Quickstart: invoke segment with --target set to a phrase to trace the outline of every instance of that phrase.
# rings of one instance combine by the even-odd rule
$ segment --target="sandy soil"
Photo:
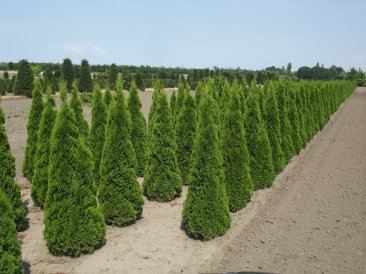
[[[182,197],[167,203],[145,201],[143,218],[131,226],[122,228],[108,227],[106,245],[92,254],[73,259],[65,257],[54,257],[49,254],[43,238],[43,212],[33,206],[30,197],[30,185],[22,176],[20,170],[26,139],[26,119],[30,106],[30,99],[3,100],[1,103],[7,118],[6,126],[10,144],[17,163],[17,180],[21,186],[23,199],[29,210],[28,216],[30,225],[26,231],[18,234],[22,244],[22,256],[27,270],[33,273],[192,273],[214,271],[226,272],[243,270],[268,271],[286,273],[328,273],[363,273],[366,268],[366,234],[363,229],[366,224],[366,207],[365,203],[366,183],[366,117],[364,111],[366,107],[366,89],[358,89],[333,117],[324,130],[319,133],[302,153],[293,159],[283,172],[277,177],[272,189],[257,191],[248,206],[243,210],[233,215],[233,220],[230,230],[223,236],[208,242],[196,241],[188,238],[180,228],[182,206],[187,190],[184,189]],[[146,118],[151,102],[151,92],[140,92],[143,109]],[[83,109],[90,122],[90,108]]]

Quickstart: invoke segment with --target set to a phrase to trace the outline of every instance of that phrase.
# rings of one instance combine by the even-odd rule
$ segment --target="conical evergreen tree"
[[[202,82],[198,82],[197,87],[196,85],[195,98],[194,96],[196,108],[198,109],[201,100],[204,95],[204,86]],[[198,111],[196,111],[197,116],[198,115]]]
[[[178,85],[178,91],[176,104],[175,109],[174,117],[177,118],[183,105],[184,100],[185,96],[185,89],[186,87],[184,81],[181,79],[180,78]],[[175,120],[176,123],[176,118]]]
[[[30,181],[32,180],[34,169],[34,160],[36,152],[39,126],[44,106],[42,99],[42,95],[41,93],[40,86],[36,85],[33,91],[32,99],[32,103],[27,125],[27,134],[28,136],[26,146],[24,159],[22,164],[22,168],[24,176]]]
[[[14,158],[11,153],[4,125],[5,121],[4,114],[0,106],[0,192],[4,193],[11,204],[13,208],[15,218],[14,219],[18,232],[24,229],[26,225],[26,210],[22,202],[20,194],[20,189],[19,185],[15,182],[13,178],[15,175],[15,162]]]
[[[209,240],[224,234],[229,227],[231,221],[225,187],[221,153],[220,148],[220,142],[218,136],[218,128],[214,121],[213,108],[214,101],[210,95],[206,98],[201,100],[199,111],[199,117],[197,130],[192,155],[192,166],[189,177],[189,187],[187,197],[183,209],[182,224],[187,234],[194,238],[205,240]]]
[[[279,112],[280,123],[280,127],[282,143],[282,150],[284,154],[285,160],[286,163],[290,161],[293,156],[295,152],[295,151],[291,136],[291,123],[288,116],[288,103],[285,84],[281,82],[281,83],[277,84],[277,93]]]
[[[19,274],[24,273],[24,269],[22,263],[21,256],[21,252],[20,245],[18,241],[17,236],[16,226],[14,222],[14,214],[11,205],[5,195],[0,191],[0,273],[10,273]]]
[[[235,212],[245,207],[247,203],[250,199],[254,188],[250,173],[249,162],[249,155],[246,142],[241,111],[239,94],[234,90],[229,99],[228,105],[224,113],[222,127],[222,138],[221,143],[223,159],[223,166],[226,189],[226,192],[228,199],[229,210]]]
[[[38,140],[36,154],[35,159],[34,174],[32,179],[32,183],[31,196],[33,200],[35,206],[44,207],[48,186],[48,168],[49,164],[50,144],[51,135],[52,131],[55,121],[56,117],[55,102],[52,96],[49,93],[48,98],[43,111],[39,129],[38,134]]]
[[[291,124],[291,135],[292,141],[294,146],[295,154],[299,153],[302,147],[302,143],[303,143],[300,133],[300,123],[298,113],[298,107],[296,104],[296,97],[294,89],[296,89],[295,88],[292,84],[292,90],[287,89],[288,103],[288,117]]]
[[[32,91],[34,87],[33,85],[33,81],[34,79],[32,70],[30,65],[28,61],[26,60],[20,60],[18,64],[18,73],[15,81],[14,88],[14,94],[19,95],[24,95],[28,97],[32,97]]]
[[[67,58],[63,60],[62,69],[62,76],[63,78],[66,82],[67,91],[70,92],[71,92],[74,78],[74,70],[72,62],[69,58]]]
[[[92,119],[89,137],[89,148],[92,152],[94,163],[94,176],[97,187],[99,185],[100,177],[100,163],[102,155],[102,152],[105,140],[105,127],[107,119],[106,107],[103,101],[103,98],[100,89],[97,84],[94,90],[92,109]]]
[[[195,103],[193,98],[187,91],[185,97],[185,98],[179,114],[177,118],[176,128],[177,152],[176,152],[178,164],[180,170],[183,183],[188,183],[188,178],[190,166],[191,159],[191,155],[192,151],[196,128],[196,116]]]
[[[170,107],[173,119],[174,124],[175,124],[176,116],[175,117],[176,112],[176,108],[177,100],[176,92],[174,91],[171,96],[170,99]]]
[[[272,158],[271,148],[268,137],[261,115],[259,105],[259,99],[258,94],[253,91],[251,91],[246,101],[246,111],[244,121],[247,142],[250,158],[250,167],[254,188],[259,189],[271,186],[275,176],[274,168]]]
[[[298,109],[297,114],[298,112],[299,124],[299,130],[302,143],[301,144],[301,148],[303,148],[306,146],[308,138],[306,129],[305,118],[305,109],[303,99],[301,95],[304,91],[303,88],[304,88],[302,84],[300,84],[298,88],[294,90],[295,94],[295,103]]]
[[[78,85],[78,90],[81,92],[91,92],[93,89],[93,83],[91,77],[91,73],[89,64],[87,60],[85,59],[83,59],[81,63],[80,69],[80,73]]]
[[[158,80],[156,80],[154,84],[154,91],[152,95],[152,103],[149,111],[148,118],[148,134],[149,136],[152,131],[152,130],[154,122],[155,114],[158,104],[158,96],[163,92],[161,86],[160,81]]]
[[[131,136],[133,147],[135,151],[137,163],[136,172],[138,176],[143,176],[147,159],[147,139],[146,122],[141,110],[142,105],[138,95],[137,87],[134,81],[132,83],[128,100],[128,109],[131,116],[131,122],[132,120],[131,129]]]
[[[5,115],[0,105],[0,178],[10,177],[13,178],[15,177],[15,159],[11,153],[10,147],[6,133],[5,126]]]
[[[124,226],[134,222],[142,214],[143,199],[142,192],[136,178],[135,170],[137,165],[134,149],[131,140],[131,120],[125,104],[125,98],[119,90],[117,93],[116,102],[111,105],[109,109],[108,122],[106,129],[106,141],[104,146],[101,164],[101,183],[99,189],[99,203],[100,209],[104,216],[107,224],[119,226]]]
[[[86,120],[85,119],[83,112],[82,105],[76,86],[74,85],[72,89],[72,96],[70,102],[70,106],[73,110],[75,115],[76,123],[79,129],[80,137],[84,138],[84,141],[88,140],[89,132],[89,126]]]
[[[104,94],[104,102],[107,108],[107,110],[109,106],[112,100],[113,100],[111,91],[109,90],[111,89],[106,89],[105,93]]]
[[[221,127],[224,122],[224,118],[228,103],[229,103],[230,97],[230,86],[229,82],[225,79],[226,80],[220,80],[219,86],[218,91],[219,89],[218,99],[218,103],[220,119],[220,125]]]
[[[168,201],[180,195],[182,190],[182,180],[180,175],[175,152],[176,148],[175,139],[175,133],[173,127],[172,116],[167,101],[165,93],[161,91],[156,91],[152,108],[155,107],[155,110],[151,111],[152,115],[151,119],[152,125],[149,134],[149,146],[148,159],[145,171],[145,175],[143,187],[145,196],[151,200],[164,201]]]
[[[282,141],[280,129],[280,123],[278,105],[276,96],[274,92],[273,84],[269,82],[267,89],[268,94],[264,102],[263,111],[264,109],[263,115],[269,140],[271,145],[272,154],[273,162],[275,173],[281,172],[285,166],[285,159],[284,154],[282,150]]]
[[[64,102],[63,103],[60,110],[57,115],[55,126],[52,132],[50,154],[49,179],[48,191],[46,197],[44,222],[45,224],[44,236],[50,252],[54,255],[63,255],[75,257],[83,253],[89,253],[93,252],[95,248],[104,242],[106,229],[103,216],[97,208],[96,198],[93,194],[96,192],[93,177],[93,166],[91,153],[84,144],[82,138],[80,140],[78,130],[72,109]]]

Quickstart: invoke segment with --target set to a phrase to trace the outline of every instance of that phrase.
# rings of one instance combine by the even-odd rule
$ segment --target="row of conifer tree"
[[[342,102],[351,94],[355,87],[354,83],[345,81],[316,82],[312,81],[291,82],[287,81],[268,82],[263,86],[255,85],[240,85],[235,82],[231,85],[224,79],[210,79],[197,85],[194,97],[183,79],[179,84],[177,94],[173,92],[169,104],[166,93],[157,80],[147,124],[141,111],[141,104],[136,86],[132,84],[127,103],[123,93],[122,83],[118,80],[114,96],[108,89],[103,95],[97,85],[94,91],[92,109],[92,120],[90,128],[84,117],[81,103],[76,86],[72,90],[71,99],[67,100],[67,88],[65,83],[61,84],[61,108],[56,112],[55,102],[49,91],[44,103],[39,84],[33,89],[32,104],[27,126],[28,139],[22,169],[24,174],[32,184],[31,196],[35,205],[44,209],[44,236],[50,252],[55,255],[78,256],[83,253],[89,253],[105,242],[106,224],[120,226],[128,225],[138,220],[142,213],[145,195],[148,199],[163,202],[169,201],[182,194],[182,184],[188,185],[188,194],[183,208],[182,223],[187,234],[194,238],[208,240],[225,233],[231,222],[229,211],[235,212],[243,208],[250,200],[253,191],[271,186],[276,174],[282,171],[285,166],[312,138],[326,123]],[[16,260],[20,258],[20,250],[16,238],[16,226],[20,230],[24,228],[26,211],[21,201],[19,188],[14,181],[15,171],[14,159],[11,155],[4,128],[4,115],[1,114],[0,132],[4,137],[1,142],[1,162],[7,163],[1,167],[1,222],[12,220],[12,229],[7,229],[13,236],[13,248],[9,253],[16,267]],[[137,181],[137,176],[145,177],[141,188]]]

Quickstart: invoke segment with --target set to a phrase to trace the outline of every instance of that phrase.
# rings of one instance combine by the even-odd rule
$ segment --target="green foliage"
[[[240,104],[240,97],[236,89],[232,94],[229,99],[228,105],[223,115],[222,132],[222,136],[221,143],[223,159],[223,168],[226,188],[226,192],[228,199],[229,210],[235,212],[245,207],[250,200],[253,189],[253,184],[250,173],[248,148],[246,142],[245,133],[242,121],[243,121]]]
[[[15,176],[15,159],[11,153],[10,147],[6,133],[5,126],[5,115],[0,105],[0,168],[0,178],[9,177],[14,178]]]
[[[195,104],[197,107],[197,109],[199,105],[201,100],[204,95],[204,86],[202,82],[199,82],[196,87],[195,98]],[[198,111],[197,114],[198,116]]]
[[[93,101],[93,93],[88,93],[84,92],[86,93],[80,93],[79,96],[80,99],[83,105],[84,104],[91,106]]]
[[[72,61],[68,58],[67,58],[63,60],[62,69],[62,76],[65,81],[66,81],[67,89],[68,92],[71,92],[74,78],[74,71]]]
[[[104,94],[104,102],[106,106],[107,110],[109,106],[113,99],[112,94],[110,90],[111,89],[106,89],[105,93]]]
[[[92,119],[89,136],[89,140],[88,144],[93,156],[94,164],[94,175],[95,181],[98,187],[100,180],[100,163],[102,155],[103,148],[105,140],[105,127],[107,120],[107,116],[106,107],[103,101],[103,97],[98,85],[97,84],[94,90],[92,109]]]
[[[175,115],[177,100],[176,92],[174,91],[171,96],[170,99],[170,107],[173,119],[173,123],[174,122],[176,118]]]
[[[26,225],[26,210],[22,202],[20,194],[20,188],[16,182],[13,179],[15,175],[15,160],[11,153],[10,148],[4,125],[5,121],[4,113],[0,107],[0,192],[4,193],[7,198],[11,204],[13,208],[15,218],[14,219],[18,230],[20,231],[24,229]]]
[[[184,183],[188,184],[188,178],[190,167],[191,160],[191,156],[196,129],[196,118],[197,118],[194,99],[187,91],[185,96],[185,98],[177,119],[176,124],[176,133],[177,149],[176,153],[178,164],[183,182]]]
[[[146,122],[144,117],[141,111],[142,106],[139,98],[137,89],[136,84],[132,81],[130,93],[128,99],[128,110],[131,116],[131,122],[132,120],[131,129],[131,136],[133,147],[135,151],[137,163],[136,172],[138,176],[143,176],[147,159],[147,135]]]
[[[289,119],[288,112],[288,99],[287,99],[285,83],[281,82],[276,86],[277,93],[276,91],[276,93],[278,100],[279,115],[280,123],[280,128],[282,143],[281,142],[282,148],[282,150],[284,154],[285,160],[286,163],[290,161],[293,156],[295,152],[295,151],[291,135],[291,123]]]
[[[25,228],[27,223],[26,216],[27,213],[25,208],[21,199],[20,189],[19,185],[15,182],[13,178],[12,178],[8,176],[6,177],[1,177],[0,180],[0,192],[4,193],[7,198],[9,201],[13,209],[14,213],[14,221],[16,225],[18,231],[23,231]]]
[[[142,214],[143,199],[142,192],[136,178],[135,170],[137,165],[134,148],[131,139],[131,120],[126,106],[124,97],[121,91],[117,92],[116,102],[111,104],[108,113],[108,122],[106,128],[106,141],[103,149],[103,153],[101,163],[101,182],[99,188],[99,203],[100,209],[103,214],[107,224],[119,226],[124,226],[132,223]]]
[[[259,105],[259,96],[255,89],[250,92],[250,93],[246,101],[246,112],[244,116],[244,124],[250,158],[250,165],[251,175],[255,189],[259,189],[271,186],[275,176],[274,168],[272,160],[272,153],[266,129],[262,120]]]
[[[299,131],[301,139],[301,147],[304,148],[309,140],[306,128],[305,119],[305,108],[303,100],[301,93],[305,93],[302,85],[301,84],[298,88],[294,90],[294,95],[295,103],[297,107],[297,110],[299,122]]]
[[[84,117],[83,113],[82,104],[76,87],[73,87],[72,92],[72,96],[70,102],[70,106],[73,110],[75,115],[76,123],[79,129],[79,133],[81,138],[86,142],[88,140],[89,132],[89,126],[87,122]]]
[[[183,207],[182,224],[187,234],[192,237],[204,240],[209,240],[215,238],[216,236],[223,235],[230,226],[231,219],[229,214],[229,210],[224,181],[224,176],[222,166],[222,161],[217,126],[214,121],[213,108],[214,101],[210,95],[206,98],[201,100],[199,108],[199,117],[197,130],[192,155],[192,166],[189,177],[189,187],[187,197]]]
[[[109,88],[113,90],[116,90],[116,83],[118,76],[118,72],[116,64],[112,63],[110,67],[109,76]]]
[[[148,160],[145,169],[145,174],[143,188],[144,194],[149,200],[168,201],[180,195],[182,190],[182,180],[180,175],[175,152],[176,148],[175,139],[175,133],[173,128],[172,117],[167,101],[166,94],[158,89],[154,92],[152,108],[156,109],[150,111],[152,117],[149,121],[149,145]]]
[[[148,134],[150,135],[151,132],[153,127],[154,119],[156,110],[158,105],[158,101],[157,98],[160,93],[162,93],[162,90],[161,85],[159,80],[156,80],[154,86],[154,91],[152,95],[152,103],[149,111],[148,118]],[[173,114],[172,115],[173,117]]]
[[[54,94],[59,91],[60,87],[59,89],[59,80],[56,75],[55,72],[52,76],[51,85],[51,90],[53,94]]]
[[[27,125],[27,133],[28,135],[25,152],[25,156],[22,165],[22,170],[25,177],[30,181],[32,180],[34,169],[34,163],[37,145],[38,134],[37,135],[41,118],[44,106],[42,99],[42,95],[41,93],[40,86],[36,85],[33,91],[32,99],[32,103]]]
[[[291,124],[291,135],[292,141],[294,148],[295,154],[299,153],[302,147],[302,143],[303,143],[300,133],[300,123],[298,113],[299,106],[296,105],[296,97],[294,89],[297,87],[292,87],[292,90],[286,90],[288,101],[288,117]]]
[[[176,103],[175,108],[175,113],[173,114],[174,120],[175,118],[174,122],[176,123],[176,120],[179,114],[184,102],[185,96],[186,92],[185,94],[186,87],[183,80],[181,78],[178,84],[178,91]]]
[[[35,206],[44,207],[48,186],[48,172],[50,149],[50,143],[52,130],[55,122],[56,117],[55,102],[52,96],[49,93],[42,115],[38,132],[38,136],[37,147],[35,156],[34,173],[32,180],[31,196],[33,200]]]
[[[11,273],[17,274],[24,273],[21,257],[21,252],[20,245],[18,241],[17,236],[16,226],[14,222],[14,214],[11,205],[5,195],[0,191],[0,273]]]
[[[28,97],[32,97],[33,83],[33,79],[34,79],[32,70],[30,65],[28,61],[26,60],[20,60],[18,64],[18,72],[14,87],[14,94],[19,95],[24,95]]]
[[[264,101],[263,110],[263,116],[271,147],[273,162],[275,173],[281,172],[285,166],[285,159],[284,154],[282,150],[282,144],[280,118],[277,99],[274,89],[273,84],[270,82],[267,87],[267,96]]]
[[[92,83],[90,67],[88,61],[85,59],[83,59],[81,63],[79,81],[78,86],[78,90],[81,92],[91,92],[93,89],[93,83]]]
[[[104,242],[106,230],[103,216],[97,208],[96,198],[94,194],[96,190],[93,179],[93,166],[91,153],[84,144],[83,140],[79,138],[78,130],[72,109],[64,102],[57,116],[51,139],[48,192],[46,197],[44,221],[45,225],[44,235],[49,251],[54,255],[63,255],[75,257],[83,253],[92,253],[98,246]]]

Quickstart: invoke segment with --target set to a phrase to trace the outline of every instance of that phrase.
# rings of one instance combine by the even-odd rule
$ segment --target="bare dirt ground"
[[[92,254],[73,259],[65,257],[56,257],[49,254],[43,238],[43,212],[33,206],[30,196],[30,185],[22,176],[20,170],[26,139],[26,121],[30,106],[30,98],[4,99],[1,103],[7,118],[6,126],[12,151],[17,161],[17,181],[21,185],[23,199],[29,210],[29,227],[25,232],[19,233],[22,249],[22,257],[28,271],[35,273],[183,273],[245,271],[267,271],[283,273],[365,273],[366,265],[366,166],[366,89],[359,88],[344,104],[327,125],[298,156],[294,158],[282,173],[278,175],[272,188],[255,192],[248,206],[243,210],[232,215],[233,221],[230,230],[223,236],[208,242],[195,241],[187,237],[180,228],[182,205],[186,195],[186,187],[181,197],[169,203],[145,202],[143,218],[132,225],[124,228],[108,227],[106,244]],[[151,92],[140,92],[145,118],[151,104]],[[83,111],[90,122],[90,108],[86,107]]]

